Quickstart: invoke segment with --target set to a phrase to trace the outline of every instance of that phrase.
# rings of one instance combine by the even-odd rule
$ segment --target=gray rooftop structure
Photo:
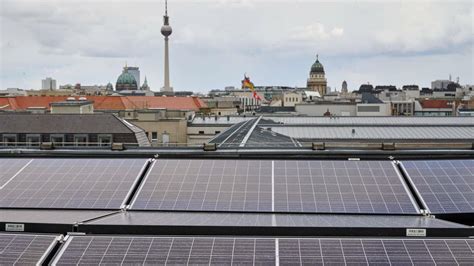
[[[261,123],[270,124],[275,124],[275,122],[268,120],[264,120],[260,117],[237,123],[226,130],[209,141],[209,143],[216,143],[218,147],[231,148],[246,147],[250,148],[255,147],[299,147],[300,145],[294,138],[289,137],[259,126]]]
[[[262,118],[267,121],[272,121],[280,124],[305,125],[346,125],[350,126],[355,125],[365,125],[369,126],[388,125],[400,126],[405,125],[411,126],[416,125],[441,126],[450,125],[460,126],[464,125],[469,126],[474,126],[474,117],[363,117],[345,116],[333,117],[311,116],[278,116],[264,115]],[[241,122],[257,118],[259,116],[232,116],[204,117],[197,116],[189,123],[192,125],[232,125]]]
[[[381,126],[377,127],[361,126],[305,126],[277,126],[270,129],[274,132],[304,141],[327,141],[331,140],[348,141],[375,141],[379,140],[388,141],[406,141],[411,142],[438,141],[442,140],[447,141],[461,141],[474,142],[474,127],[466,127],[462,126],[458,127],[430,126],[425,126],[421,127],[417,126],[410,127],[406,126],[402,127],[398,126]]]
[[[26,139],[26,135],[41,135],[41,142],[49,142],[45,139],[50,135],[57,134],[61,134],[65,135],[65,142],[69,138],[74,141],[72,135],[89,135],[89,140],[96,139],[98,135],[111,135],[114,141],[125,143],[136,143],[140,146],[145,147],[150,145],[143,129],[137,127],[120,118],[113,114],[41,114],[19,113],[0,113],[0,137],[7,135],[14,135],[18,142],[22,142]],[[4,138],[0,138],[1,143]]]
[[[238,135],[244,135],[248,134],[247,145],[257,147],[284,147],[288,146],[297,147],[306,142],[345,142],[360,143],[375,142],[424,143],[443,142],[474,143],[474,117],[302,117],[280,116],[263,116],[259,118],[242,117],[227,119],[225,121],[242,121],[238,124],[256,122],[255,127],[231,127],[221,135],[229,135],[239,131]],[[221,143],[221,147],[240,146],[240,143],[231,143],[217,136],[215,143]],[[205,123],[218,122],[220,119],[211,119]],[[222,144],[223,140],[227,144]]]

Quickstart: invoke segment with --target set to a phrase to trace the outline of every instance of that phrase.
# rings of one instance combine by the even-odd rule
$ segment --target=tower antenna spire
[[[170,85],[169,70],[169,46],[168,48],[169,37],[172,33],[172,29],[170,25],[169,24],[169,19],[167,11],[167,0],[165,0],[165,14],[163,18],[163,25],[161,28],[161,32],[164,37],[165,44],[164,59],[164,85],[162,89],[162,91],[167,92],[172,92],[172,89]]]

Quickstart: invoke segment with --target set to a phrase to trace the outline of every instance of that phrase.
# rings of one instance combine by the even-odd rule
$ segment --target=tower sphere
[[[161,28],[161,32],[163,36],[167,37],[171,35],[172,34],[172,30],[171,26],[167,25],[163,25]]]

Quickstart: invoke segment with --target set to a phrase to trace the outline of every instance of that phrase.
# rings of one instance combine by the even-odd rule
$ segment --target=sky
[[[201,92],[232,86],[239,86],[245,72],[255,85],[306,86],[306,81],[317,54],[325,69],[328,86],[340,90],[343,79],[347,81],[349,90],[356,90],[363,82],[378,85],[397,85],[416,84],[428,88],[433,80],[459,77],[461,84],[474,84],[474,10],[472,1],[408,1],[400,0],[358,1],[354,0],[314,1],[283,0],[279,1],[250,0],[169,0],[168,11],[173,32],[170,38],[170,66],[171,84],[174,89]],[[160,30],[163,20],[164,0],[139,0],[135,1],[107,0],[59,0],[0,0],[0,88],[41,89],[41,79],[52,76],[60,84],[80,84],[85,85],[115,83],[124,65],[140,67],[142,82],[145,75],[152,90],[158,91],[163,85],[164,42]]]

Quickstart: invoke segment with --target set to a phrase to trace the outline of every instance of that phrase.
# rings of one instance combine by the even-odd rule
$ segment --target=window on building
[[[88,139],[87,135],[75,135],[74,138],[74,145],[77,146],[87,146],[88,144]]]
[[[199,134],[202,135],[204,134],[204,131],[199,131]]]
[[[51,138],[50,139],[54,146],[64,146],[64,135],[51,135]]]
[[[215,134],[220,134],[222,132],[220,131],[215,131]]]
[[[17,144],[17,136],[15,135],[3,135],[3,145],[6,146],[16,146]]]
[[[110,146],[112,142],[112,136],[110,135],[99,135],[98,138],[98,142],[99,146]]]
[[[40,135],[34,134],[36,135],[27,135],[26,138],[27,146],[39,146],[40,142]]]
[[[156,132],[152,132],[152,136],[151,139],[153,142],[157,142],[158,140],[158,133]]]

